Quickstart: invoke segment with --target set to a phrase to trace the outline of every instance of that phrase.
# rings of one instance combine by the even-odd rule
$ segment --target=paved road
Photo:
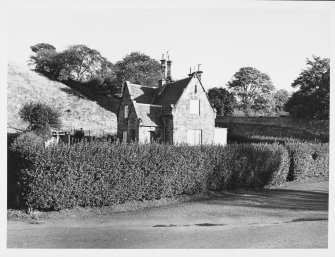
[[[168,206],[130,212],[114,213],[97,217],[77,217],[37,220],[36,224],[19,221],[8,221],[8,227],[7,246],[17,248],[327,248],[328,206],[328,182],[306,184],[292,183],[284,187],[270,190],[246,191],[212,193],[211,198]]]

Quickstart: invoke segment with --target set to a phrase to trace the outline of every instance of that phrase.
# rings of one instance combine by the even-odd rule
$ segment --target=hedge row
[[[217,190],[247,187],[260,187],[278,185],[286,182],[289,170],[289,156],[287,150],[282,146],[278,144],[233,144],[222,147],[215,147],[211,146],[206,149],[209,159],[212,164],[212,168],[210,181],[211,185],[210,189]]]
[[[323,142],[329,142],[329,136],[324,134],[317,135],[306,131],[307,130],[296,129],[288,127],[283,127],[274,125],[252,124],[241,124],[233,123],[231,124],[223,123],[216,124],[220,127],[224,127],[228,128],[227,140],[231,143],[235,142],[240,143],[265,143],[294,141]]]
[[[290,165],[289,180],[298,180],[311,178],[316,179],[329,179],[329,143],[308,143],[296,142],[294,143],[286,143],[286,146],[289,152],[291,164]]]
[[[205,192],[211,189],[216,190],[244,187],[259,187],[284,183],[288,175],[289,157],[287,150],[278,144],[247,144],[220,146],[199,146],[148,144],[121,144],[104,141],[81,142],[73,145],[60,145],[44,149],[38,140],[36,144],[30,143],[28,139],[23,140],[19,138],[14,143],[11,148],[21,166],[18,175],[20,186],[20,197],[25,206],[29,208],[47,210],[57,210],[79,206],[99,206],[115,204],[133,200],[154,199],[183,194],[192,194]]]

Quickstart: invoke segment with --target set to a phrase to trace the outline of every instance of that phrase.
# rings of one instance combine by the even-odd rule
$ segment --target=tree
[[[50,131],[50,127],[56,128],[60,128],[61,124],[60,117],[61,116],[59,112],[46,104],[38,102],[31,102],[26,104],[20,109],[19,114],[20,118],[29,123],[28,131],[29,130],[42,133]]]
[[[115,78],[114,65],[110,62],[97,51],[84,45],[74,45],[61,52],[57,52],[55,47],[49,44],[44,43],[40,43],[30,47],[35,54],[30,57],[31,63],[36,66],[34,70],[52,79],[60,81],[69,79],[85,83],[98,77],[102,79],[108,78],[107,83],[111,78]]]
[[[38,44],[31,46],[31,50],[35,53],[40,52],[38,51],[45,50],[56,51],[56,48],[54,46],[47,43],[38,43]]]
[[[115,64],[116,68],[116,78],[114,81],[114,85],[120,89],[123,82],[125,81],[129,81],[132,83],[134,83],[153,87],[157,85],[158,80],[161,79],[161,68],[159,62],[142,53],[136,52],[132,52],[132,53],[123,58],[123,59]]]
[[[208,95],[211,103],[216,110],[218,116],[231,116],[233,112],[236,101],[233,93],[231,93],[227,90],[223,88],[215,87],[213,88],[212,88],[208,91]]]
[[[254,68],[250,67],[244,67],[234,74],[232,81],[228,82],[228,86],[234,94],[237,100],[239,108],[242,109],[245,114],[249,116],[252,111],[258,112],[261,111],[266,112],[269,107],[271,98],[271,94],[274,89],[272,82],[268,74],[261,72]]]
[[[83,82],[87,82],[94,78],[98,76],[102,78],[111,75],[114,71],[114,65],[110,62],[104,57],[96,50],[88,47],[84,45],[73,45],[63,52],[64,57],[66,60],[64,68],[64,73],[65,77],[69,78],[76,81]]]
[[[292,87],[300,89],[291,96],[285,106],[285,110],[289,112],[292,117],[310,119],[329,119],[330,84],[330,61],[328,58],[324,58],[313,56],[313,59],[307,59],[306,64],[307,66],[293,82]]]
[[[274,112],[279,115],[284,114],[284,107],[289,98],[289,94],[287,90],[283,89],[282,89],[275,91],[273,95],[273,102],[274,100],[273,106]]]
[[[33,46],[31,46],[31,50],[36,54],[31,56],[30,57],[30,64],[35,65],[34,69],[38,72],[47,77],[54,80],[58,80],[63,69],[65,60],[63,55],[62,54],[57,52],[55,47],[49,44],[44,43],[40,43]]]

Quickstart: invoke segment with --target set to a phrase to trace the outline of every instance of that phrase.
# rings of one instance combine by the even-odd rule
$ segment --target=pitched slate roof
[[[131,96],[132,100],[134,100],[138,103],[140,103],[151,104],[156,93],[158,89],[158,88],[143,86],[135,84],[128,83],[128,89]]]
[[[126,85],[129,91],[130,96],[133,101],[135,111],[137,115],[142,121],[142,126],[163,126],[161,116],[167,115],[171,115],[171,105],[176,104],[185,89],[191,80],[193,76],[166,84],[163,88],[151,87],[143,86],[126,82]]]
[[[145,126],[153,126],[157,127],[158,126],[162,126],[162,122],[160,118],[163,107],[161,106],[149,104],[141,104],[135,103],[136,105],[136,109],[138,117],[139,118],[142,120],[142,125]]]
[[[167,105],[176,104],[179,99],[181,96],[184,90],[192,79],[192,77],[188,77],[188,78],[183,79],[170,83],[167,84],[163,89],[160,95],[157,94],[154,100],[154,104],[163,105]]]

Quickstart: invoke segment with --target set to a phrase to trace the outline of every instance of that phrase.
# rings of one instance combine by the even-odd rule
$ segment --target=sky
[[[306,58],[311,58],[313,54],[322,57],[330,57],[330,12],[323,9],[299,8],[299,4],[293,8],[277,8],[268,4],[266,8],[246,8],[241,5],[233,8],[210,8],[195,8],[191,6],[184,8],[153,8],[149,6],[145,8],[121,8],[116,9],[110,5],[105,8],[78,8],[74,7],[52,8],[14,8],[7,13],[8,29],[8,59],[26,64],[31,54],[30,46],[41,42],[53,44],[59,52],[74,44],[84,44],[97,50],[104,56],[114,63],[133,51],[140,51],[157,60],[168,51],[172,62],[172,78],[179,79],[186,77],[190,67],[196,67],[199,63],[203,72],[203,81],[206,88],[217,86],[225,86],[235,73],[242,67],[250,66],[269,74],[276,88],[292,90],[291,84],[306,65]]]

